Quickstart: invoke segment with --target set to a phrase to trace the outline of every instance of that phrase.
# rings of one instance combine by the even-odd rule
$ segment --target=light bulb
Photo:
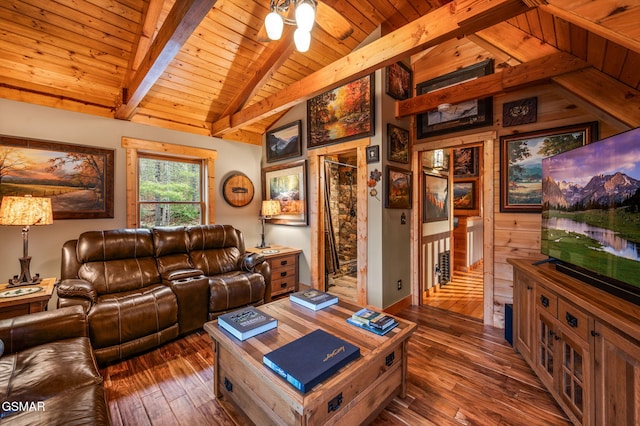
[[[278,40],[281,38],[283,30],[284,22],[281,16],[276,12],[272,10],[265,18],[265,26],[268,37],[272,40]]]
[[[297,27],[307,32],[310,32],[314,24],[315,18],[315,9],[310,2],[306,0],[299,4],[298,4],[295,10],[295,15]]]
[[[296,48],[299,52],[304,52],[308,51],[310,44],[311,37],[309,31],[302,30],[301,28],[297,28],[294,33],[294,41]]]

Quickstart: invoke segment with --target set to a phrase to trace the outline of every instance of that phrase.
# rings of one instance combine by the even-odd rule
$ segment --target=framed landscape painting
[[[366,76],[321,94],[307,101],[307,148],[311,149],[326,145],[352,140],[373,135],[375,131],[374,120],[374,73]]]
[[[476,181],[469,181],[467,182],[454,182],[453,187],[453,205],[454,209],[469,210],[474,210],[476,207]]]
[[[409,131],[389,123],[388,122],[387,131],[387,160],[407,164],[409,163],[410,143]]]
[[[293,157],[302,155],[301,142],[301,120],[299,120],[267,132],[266,137],[266,152],[267,162],[274,162]]]
[[[7,195],[16,196],[28,195],[51,198],[54,219],[79,219],[114,218],[114,150],[39,140],[0,136],[0,156],[3,160],[0,164],[0,197]]]
[[[306,226],[308,223],[308,219],[306,175],[306,160],[296,162],[268,167],[262,170],[262,189],[263,201],[270,200],[279,200],[282,214],[266,219],[268,223],[297,226]]]
[[[504,136],[500,137],[500,153],[501,157],[500,166],[501,188],[500,194],[501,204],[500,212],[540,212],[542,204],[542,159],[589,143],[597,139],[598,127],[598,122],[586,123],[550,129]]]
[[[446,133],[478,127],[491,125],[493,120],[493,97],[473,100],[451,105],[447,108],[437,109],[416,115],[417,137],[419,139]],[[493,73],[493,60],[487,60],[470,66],[416,85],[416,94],[421,95]]]
[[[454,164],[454,175],[456,178],[467,177],[478,177],[479,147],[471,147],[469,148],[459,148],[453,150]]]
[[[396,62],[386,68],[386,75],[385,90],[388,95],[397,100],[404,100],[411,97],[412,85],[412,72],[410,68],[402,62]]]
[[[387,172],[386,181],[387,185],[385,201],[385,207],[393,209],[410,209],[412,200],[412,172],[404,169],[387,166]]]
[[[428,174],[424,173],[423,192],[423,223],[447,220],[449,216],[448,178],[446,177]]]

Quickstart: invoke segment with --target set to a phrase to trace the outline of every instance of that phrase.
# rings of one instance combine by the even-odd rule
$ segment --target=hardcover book
[[[364,308],[356,312],[352,315],[352,321],[374,328],[384,330],[394,324],[395,320],[391,317],[382,313],[365,308]]]
[[[399,324],[394,319],[391,325],[384,329],[381,329],[369,326],[363,323],[355,321],[353,318],[347,318],[346,321],[350,324],[369,331],[379,335],[385,335]]]
[[[360,353],[359,348],[345,341],[322,330],[316,330],[263,356],[263,363],[282,377],[301,392],[306,393],[315,386],[335,373],[341,368],[359,357]]]
[[[218,316],[218,326],[232,334],[233,336],[242,341],[261,333],[277,327],[278,323],[276,319],[253,307],[247,307]]]
[[[309,290],[301,291],[290,294],[290,300],[301,305],[313,310],[319,310],[334,304],[338,303],[338,297],[315,289],[311,289]]]

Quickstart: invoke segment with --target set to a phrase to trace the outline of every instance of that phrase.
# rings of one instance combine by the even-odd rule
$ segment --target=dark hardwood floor
[[[409,342],[408,395],[405,399],[396,398],[374,421],[373,425],[565,425],[569,422],[528,366],[504,340],[503,330],[485,326],[480,322],[471,318],[436,308],[413,306],[398,315],[420,325]],[[200,331],[145,354],[102,369],[113,425],[232,425],[232,421],[222,410],[213,397],[212,388],[212,347],[208,334]]]

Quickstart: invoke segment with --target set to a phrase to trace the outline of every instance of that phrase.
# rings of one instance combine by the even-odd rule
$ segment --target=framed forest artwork
[[[449,215],[448,179],[444,176],[434,175],[423,173],[423,223],[447,220]]]
[[[86,146],[31,139],[0,136],[0,156],[3,160],[0,169],[2,176],[0,183],[0,197],[6,195],[28,195],[51,198],[54,219],[89,219],[114,217],[114,150]]]
[[[397,62],[385,68],[386,72],[385,90],[388,95],[397,100],[404,100],[411,97],[412,85],[412,72],[410,68],[402,62]]]
[[[321,94],[307,101],[307,148],[311,149],[326,145],[333,144],[370,136],[375,133],[374,119],[375,115],[374,108],[374,73],[366,76]]]
[[[304,226],[308,225],[308,211],[306,175],[306,159],[292,163],[282,164],[263,168],[262,173],[262,200],[279,200],[282,214],[265,219],[268,223],[297,226]]]
[[[407,164],[409,163],[410,155],[409,131],[389,123],[387,124],[387,160]]]

